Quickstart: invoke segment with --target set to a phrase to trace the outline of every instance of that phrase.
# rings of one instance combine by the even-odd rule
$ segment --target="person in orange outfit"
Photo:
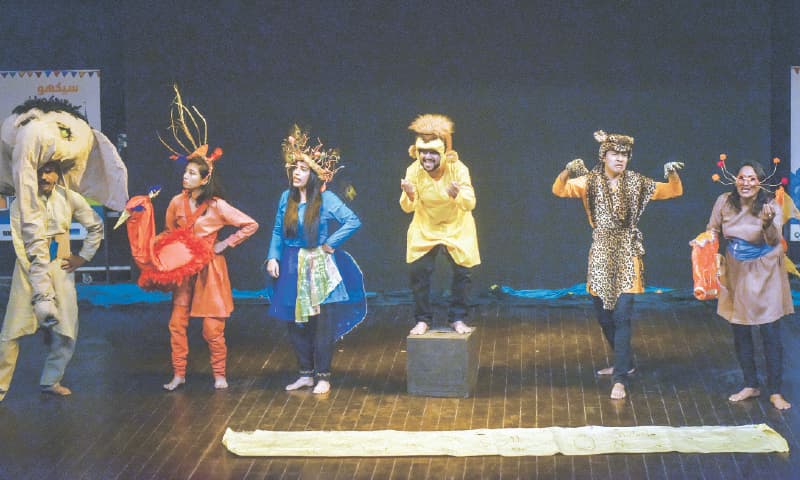
[[[216,163],[223,153],[219,147],[208,155],[207,126],[204,118],[196,108],[184,106],[178,86],[174,84],[175,96],[171,106],[170,129],[176,141],[186,153],[182,154],[158,136],[162,144],[173,153],[171,160],[186,161],[182,182],[183,192],[172,198],[166,212],[166,231],[159,236],[154,247],[169,251],[170,245],[167,240],[189,234],[202,240],[187,248],[200,264],[209,261],[200,271],[179,268],[170,272],[177,286],[172,289],[172,311],[169,326],[174,377],[162,387],[170,392],[185,383],[188,351],[187,328],[190,317],[203,317],[203,336],[209,346],[215,389],[228,388],[226,377],[226,359],[227,349],[224,336],[225,323],[234,309],[230,281],[223,252],[228,248],[237,246],[256,232],[259,226],[254,220],[225,201],[215,168]],[[218,240],[217,233],[225,226],[237,226],[238,230],[223,240]],[[176,251],[168,254],[174,258],[180,254]]]
[[[551,190],[557,197],[581,199],[593,232],[593,240],[589,253],[587,289],[592,296],[598,320],[604,335],[614,352],[614,366],[597,371],[598,375],[612,375],[612,399],[625,399],[629,375],[635,371],[631,346],[631,317],[635,294],[644,292],[643,239],[637,225],[649,201],[669,199],[682,195],[682,184],[677,172],[684,164],[679,162],[667,162],[664,166],[664,175],[668,182],[657,182],[627,168],[631,157],[634,138],[620,134],[608,134],[601,130],[594,133],[595,140],[600,144],[597,164],[590,172],[579,158],[571,161],[555,180]]]
[[[226,372],[226,357],[227,349],[224,336],[225,323],[234,308],[226,261],[222,253],[227,248],[237,246],[257,231],[258,225],[253,219],[224,200],[217,181],[217,173],[212,174],[213,162],[201,152],[188,156],[183,178],[183,192],[172,198],[166,213],[166,227],[168,231],[183,228],[190,228],[192,232],[212,245],[214,254],[208,265],[198,273],[184,280],[173,292],[173,308],[169,324],[174,376],[163,388],[170,391],[185,383],[188,349],[186,332],[190,317],[203,317],[203,336],[209,346],[215,389],[227,389]],[[239,227],[237,231],[223,240],[217,240],[217,232],[225,226]]]

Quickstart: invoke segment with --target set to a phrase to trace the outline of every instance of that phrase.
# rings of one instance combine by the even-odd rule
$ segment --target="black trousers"
[[[604,310],[602,300],[597,296],[592,297],[596,312],[598,321],[605,337],[614,352],[614,371],[612,379],[613,383],[621,383],[626,386],[628,385],[628,371],[633,368],[631,340],[632,333],[631,320],[634,298],[634,294],[621,294],[617,301],[614,310]]]
[[[471,268],[461,266],[455,263],[444,245],[437,245],[422,257],[410,264],[410,280],[415,306],[415,321],[431,323],[433,319],[433,311],[430,300],[431,279],[435,264],[436,257],[441,251],[451,265],[452,273],[451,294],[448,312],[448,322],[464,321],[468,311],[468,295],[471,284]]]
[[[316,376],[320,378],[330,378],[331,366],[334,344],[334,329],[332,315],[326,314],[326,305],[322,305],[320,315],[309,317],[307,323],[288,322],[288,329],[290,341],[294,349],[299,365],[299,372],[301,376]]]
[[[731,324],[733,330],[735,351],[743,373],[744,381],[744,387],[759,388],[754,355],[753,331],[758,328],[761,335],[767,373],[767,394],[781,393],[782,383],[782,374],[783,352],[780,336],[780,320],[774,322],[758,325],[749,325]]]

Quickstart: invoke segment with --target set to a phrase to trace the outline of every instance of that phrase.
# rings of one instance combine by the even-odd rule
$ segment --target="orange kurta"
[[[190,306],[190,316],[195,317],[229,317],[234,308],[226,261],[223,255],[215,255],[207,267],[181,284],[173,293],[173,305]],[[219,230],[226,226],[238,227],[237,231],[227,237],[224,241],[231,248],[237,246],[257,231],[259,225],[254,220],[222,199],[215,198],[210,201],[207,211],[197,219],[192,229],[194,234],[212,244],[216,243]],[[171,230],[186,226],[189,214],[185,207],[185,193],[174,196],[166,211],[166,229]]]

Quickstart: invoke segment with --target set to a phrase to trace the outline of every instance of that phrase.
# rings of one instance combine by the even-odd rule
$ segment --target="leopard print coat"
[[[637,275],[644,281],[643,262],[638,262],[641,271],[635,272],[634,258],[644,256],[643,238],[638,226],[639,219],[656,189],[655,181],[636,172],[625,170],[622,175],[615,190],[610,188],[603,172],[603,164],[599,163],[587,176],[587,198],[593,231],[593,241],[589,252],[588,275],[588,285],[591,291],[601,298],[605,309],[613,310],[621,293],[631,288]]]

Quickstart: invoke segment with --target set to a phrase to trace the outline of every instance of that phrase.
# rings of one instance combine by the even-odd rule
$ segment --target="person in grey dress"
[[[783,352],[780,335],[780,319],[794,312],[788,278],[784,263],[784,250],[781,244],[782,228],[781,210],[773,195],[764,185],[766,177],[763,167],[756,162],[745,162],[739,167],[735,178],[731,178],[735,187],[732,191],[721,195],[716,200],[706,229],[726,239],[725,260],[720,269],[720,291],[717,312],[732,325],[736,355],[743,373],[744,387],[728,397],[734,403],[761,395],[754,357],[753,330],[760,329],[767,372],[766,390],[774,407],[781,410],[789,409],[791,405],[781,394]]]

